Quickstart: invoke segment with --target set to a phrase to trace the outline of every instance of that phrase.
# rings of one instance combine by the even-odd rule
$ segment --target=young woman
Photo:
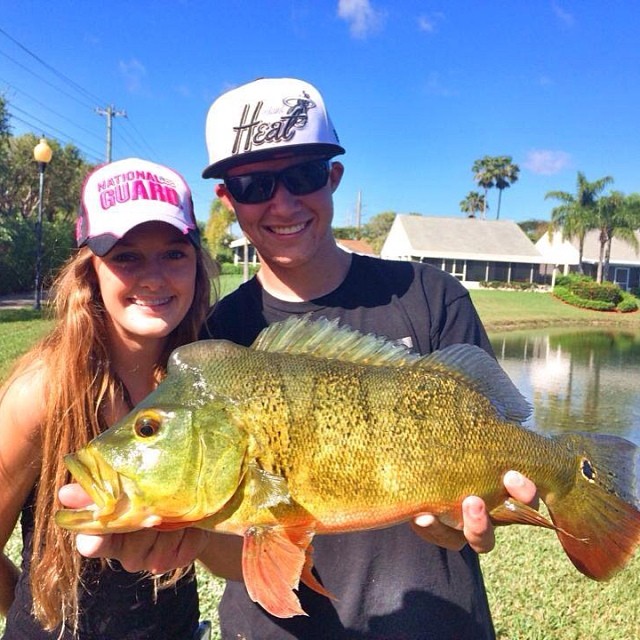
[[[55,326],[51,333],[19,361],[0,393],[0,545],[3,550],[20,517],[24,542],[21,570],[2,553],[0,557],[0,613],[7,617],[4,640],[57,638],[102,639],[183,639],[193,637],[198,625],[198,602],[193,567],[160,578],[126,572],[114,561],[83,560],[74,549],[73,537],[54,524],[57,491],[69,478],[63,463],[63,455],[78,448],[126,414],[159,383],[171,350],[196,339],[209,307],[214,263],[200,246],[190,191],[181,176],[167,167],[132,157],[102,166],[88,176],[83,187],[77,230],[79,250],[62,270],[54,286]]]

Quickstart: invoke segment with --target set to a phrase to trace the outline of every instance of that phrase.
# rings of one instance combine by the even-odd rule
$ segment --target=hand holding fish
[[[418,535],[427,541],[452,550],[459,550],[467,543],[476,553],[486,553],[492,551],[495,545],[494,529],[483,500],[476,496],[468,496],[462,503],[463,526],[461,530],[450,527],[441,522],[434,516],[430,514],[421,514],[415,517],[413,523],[414,529]],[[503,479],[506,490],[512,498],[536,508],[538,503],[536,485],[516,471],[508,471]]]

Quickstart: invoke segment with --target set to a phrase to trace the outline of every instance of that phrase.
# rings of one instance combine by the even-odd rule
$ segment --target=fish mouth
[[[89,446],[75,453],[66,455],[63,460],[74,478],[93,500],[94,504],[81,509],[60,509],[55,516],[56,523],[63,528],[78,532],[92,534],[101,534],[111,532],[126,532],[156,526],[162,522],[162,517],[147,512],[136,498],[137,493],[133,482],[119,473],[109,465],[94,447]]]

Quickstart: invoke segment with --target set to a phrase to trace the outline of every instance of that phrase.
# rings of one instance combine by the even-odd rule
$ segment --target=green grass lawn
[[[481,560],[497,633],[499,640],[575,640],[595,637],[601,640],[631,640],[640,637],[640,553],[636,555],[626,570],[607,583],[594,582],[578,573],[564,554],[556,535],[550,531],[521,526],[498,528],[496,549]],[[490,331],[530,327],[606,324],[615,325],[640,331],[640,313],[624,314],[590,312],[571,307],[546,294],[539,293],[478,290],[471,294],[482,320]],[[30,310],[16,312],[0,311],[0,380],[5,376],[13,360],[52,325]],[[202,616],[214,621],[214,638],[218,638],[216,606],[224,583],[198,568]],[[227,293],[241,282],[241,276],[226,276],[220,279],[222,294]],[[9,553],[15,559],[19,558],[20,544],[18,535],[15,531],[9,546]],[[5,624],[0,619],[0,634]]]

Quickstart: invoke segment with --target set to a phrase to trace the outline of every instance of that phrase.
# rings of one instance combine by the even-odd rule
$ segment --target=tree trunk
[[[579,236],[579,260],[578,271],[580,275],[584,275],[583,260],[584,247],[585,237],[584,233]]]
[[[606,281],[608,280],[609,267],[612,241],[612,237],[609,236],[605,246],[605,251],[603,267],[603,280]]]

